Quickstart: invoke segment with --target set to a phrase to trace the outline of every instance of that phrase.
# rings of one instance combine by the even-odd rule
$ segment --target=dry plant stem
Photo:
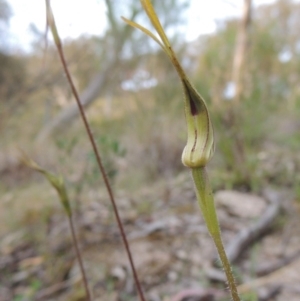
[[[57,192],[61,203],[66,213],[69,224],[71,230],[71,234],[74,247],[75,245],[76,256],[79,262],[80,268],[84,284],[84,289],[85,287],[87,301],[92,301],[91,295],[88,284],[84,267],[83,265],[81,253],[79,249],[72,218],[72,212],[68,195],[62,176],[58,176],[51,173],[37,164],[36,162],[31,159],[21,150],[22,155],[21,159],[24,164],[33,169],[43,174],[48,181],[51,185]]]
[[[72,216],[68,214],[67,214],[72,236],[74,246],[75,246],[76,255],[78,259],[79,264],[82,276],[87,298],[88,301],[92,301],[91,293],[89,289],[88,283],[85,271],[83,264],[81,253],[79,249],[78,242],[75,232],[74,224],[73,223]]]
[[[80,112],[81,117],[82,119],[96,158],[97,163],[103,177],[104,182],[112,204],[114,212],[121,234],[122,238],[131,267],[135,281],[136,285],[141,301],[145,301],[145,300],[135,267],[132,256],[126,236],[124,229],[118,210],[115,200],[113,192],[107,176],[97,147],[83,108],[79,99],[79,97],[69,72],[67,66],[64,56],[62,47],[57,45],[58,50],[63,67],[72,90],[72,92],[77,102]]]
[[[95,155],[98,166],[103,178],[113,209],[122,238],[126,251],[130,264],[138,293],[141,301],[145,301],[145,299],[138,276],[135,267],[132,256],[126,236],[121,220],[115,200],[112,188],[110,184],[103,165],[97,146],[90,127],[85,114],[84,109],[80,101],[79,96],[67,66],[60,38],[58,34],[54,19],[50,5],[49,1],[46,1],[48,10],[48,23],[51,29],[52,33],[60,58],[63,68],[78,106],[82,120],[92,147],[93,151]]]
[[[216,212],[215,208],[213,195],[208,178],[205,167],[192,168],[192,175],[194,180],[198,202],[201,210],[209,232],[212,237],[215,244],[221,261],[227,278],[228,284],[233,301],[240,301],[235,281],[230,264],[227,257],[223,244],[221,237],[221,233]]]

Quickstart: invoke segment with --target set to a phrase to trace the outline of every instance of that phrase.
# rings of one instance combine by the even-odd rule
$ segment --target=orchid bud
[[[150,0],[141,0],[143,7],[160,38],[160,39],[150,31],[141,25],[127,19],[123,17],[123,20],[128,24],[142,31],[153,39],[164,51],[170,59],[178,74],[183,85],[184,92],[185,110],[187,125],[187,144],[182,155],[182,161],[184,165],[191,168],[202,167],[206,165],[211,158],[214,152],[214,147],[213,130],[208,111],[205,102],[192,85],[186,75],[174,52],[155,12]]]
[[[192,86],[188,81],[183,80],[185,101],[185,109],[187,125],[187,143],[183,151],[182,158],[182,163],[186,166],[191,168],[202,167],[206,165],[211,158],[214,152],[214,147],[213,130],[208,111],[204,101],[200,95]]]

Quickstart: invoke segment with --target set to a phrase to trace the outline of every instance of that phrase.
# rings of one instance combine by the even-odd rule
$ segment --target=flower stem
[[[220,258],[225,272],[231,294],[233,301],[240,301],[233,273],[222,242],[221,233],[215,208],[213,195],[205,167],[199,167],[197,168],[192,168],[192,175],[194,180],[196,191],[197,199],[205,221],[209,232],[212,237],[217,249]]]
[[[216,235],[211,237],[213,238],[215,244],[220,258],[225,272],[231,294],[234,301],[240,301],[233,273],[232,272],[231,266],[227,257],[224,247],[221,237],[221,235]]]

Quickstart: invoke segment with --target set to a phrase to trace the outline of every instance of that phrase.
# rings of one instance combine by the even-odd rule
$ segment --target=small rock
[[[115,277],[117,280],[121,281],[125,279],[126,277],[126,272],[122,266],[118,265],[118,266],[113,267],[111,271],[111,276]]]
[[[23,230],[19,230],[19,231],[11,233],[5,236],[1,241],[0,246],[1,246],[0,251],[3,255],[7,255],[11,253],[17,248],[21,245],[23,244],[24,231]]]
[[[175,271],[171,271],[168,273],[168,277],[169,281],[176,282],[174,281],[178,280],[178,275]]]
[[[255,218],[260,216],[266,208],[267,205],[265,200],[258,196],[246,193],[243,193],[235,191],[223,190],[225,191],[218,191],[215,195],[215,200],[217,205],[225,207],[231,215],[237,216],[243,218]]]
[[[186,260],[188,256],[187,255],[186,251],[182,250],[178,250],[176,253],[176,257],[181,260]]]

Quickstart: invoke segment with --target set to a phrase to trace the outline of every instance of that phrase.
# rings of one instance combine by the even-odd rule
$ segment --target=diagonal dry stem
[[[83,279],[85,289],[88,301],[92,301],[91,293],[89,289],[89,287],[86,275],[85,270],[83,263],[81,252],[78,245],[78,241],[76,236],[74,224],[72,219],[72,215],[69,215],[68,213],[68,219],[72,237],[73,243],[75,247],[76,254],[79,264],[80,269]]]
[[[63,68],[75,99],[79,109],[81,118],[83,122],[90,142],[94,153],[96,158],[97,164],[102,175],[113,209],[122,238],[132,271],[138,293],[141,301],[145,301],[145,299],[138,276],[136,270],[133,259],[128,242],[121,219],[119,213],[116,203],[112,188],[109,181],[104,168],[101,157],[99,152],[93,135],[89,124],[83,107],[79,98],[79,95],[73,81],[70,73],[68,69],[63,50],[62,44],[55,24],[55,20],[52,11],[49,0],[46,0],[47,10],[47,16],[48,24],[50,28],[56,45]]]

